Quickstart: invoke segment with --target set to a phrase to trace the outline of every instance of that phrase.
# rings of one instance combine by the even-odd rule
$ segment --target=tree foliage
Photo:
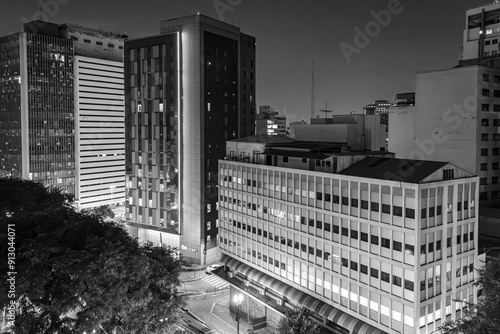
[[[484,266],[478,270],[479,277],[475,284],[482,287],[482,292],[476,305],[470,305],[466,312],[466,316],[455,321],[446,322],[440,329],[441,333],[451,334],[466,333],[491,334],[496,333],[500,333],[500,257],[488,257]]]
[[[109,218],[114,218],[115,216],[115,214],[112,209],[109,205],[103,205],[92,209],[88,209],[84,210],[85,212],[90,214],[94,214],[104,219]]]
[[[304,307],[300,308],[294,309],[289,309],[281,319],[278,324],[277,329],[278,334],[316,334],[320,332],[321,326],[311,319],[312,311]]]
[[[71,206],[72,198],[58,191],[50,191],[38,183],[14,179],[0,179],[0,256],[7,259],[8,247],[8,225],[15,228],[15,298],[8,297],[8,285],[3,284],[0,289],[0,307],[7,307],[12,300],[16,300],[16,314],[13,333],[71,333],[104,329],[108,334],[119,328],[126,333],[173,333],[184,300],[178,293],[180,264],[173,249],[148,243],[140,244],[118,223],[104,221],[96,215],[78,212]],[[0,266],[4,283],[10,269],[4,260]]]

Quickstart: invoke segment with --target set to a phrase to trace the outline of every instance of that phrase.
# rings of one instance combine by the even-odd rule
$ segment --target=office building
[[[238,27],[201,15],[195,15],[160,22],[160,35],[129,40],[125,44],[125,69],[126,111],[127,193],[126,220],[130,233],[144,240],[179,247],[183,260],[199,264],[211,263],[217,259],[217,244],[218,222],[217,201],[218,159],[225,158],[225,141],[237,138],[242,134],[254,134],[255,114],[255,38],[241,33]]]
[[[0,169],[2,175],[34,180],[50,187],[56,187],[75,196],[76,205],[83,208],[124,201],[124,136],[122,42],[121,36],[72,24],[59,25],[41,21],[25,23],[23,32],[0,38],[0,57],[2,64],[0,100],[0,130],[2,159]]]
[[[390,103],[386,100],[378,100],[373,103],[366,105],[363,109],[363,114],[368,115],[387,114],[389,109],[392,105],[392,103]]]
[[[76,162],[77,176],[76,191],[79,208],[87,208],[118,203],[123,204],[125,200],[125,132],[124,99],[123,43],[126,37],[109,32],[75,25],[68,24],[63,26],[66,36],[73,41],[74,51],[74,73],[76,125]]]
[[[216,274],[230,282],[230,311],[237,310],[232,298],[236,295],[244,296],[239,314],[251,322],[274,328],[287,308],[303,306],[313,311],[313,319],[337,333],[434,333],[443,322],[463,317],[466,304],[459,301],[476,302],[476,292],[473,283],[477,266],[478,178],[451,163],[390,158],[387,152],[377,152],[378,156],[360,153],[356,158],[335,153],[305,152],[300,144],[293,151],[291,143],[288,147],[267,147],[258,163],[224,160],[219,161],[219,218],[220,222],[219,243],[226,268]]]
[[[0,173],[4,176],[10,176],[42,182],[46,186],[59,188],[65,192],[74,194],[76,180],[75,141],[74,85],[73,48],[71,40],[59,38],[57,29],[47,29],[36,33],[27,31],[0,38],[0,80],[1,84],[0,99],[0,150],[1,160]]]
[[[279,115],[279,111],[272,107],[268,105],[259,106],[259,112],[256,116],[255,127],[255,133],[259,135],[260,134],[277,135],[287,135],[286,126],[286,115]]]

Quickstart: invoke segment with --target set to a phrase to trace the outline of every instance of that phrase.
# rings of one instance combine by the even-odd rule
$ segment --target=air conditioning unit
[[[331,261],[331,255],[328,255],[327,260],[330,261]]]
[[[229,272],[228,275],[229,278],[234,278],[234,272]]]
[[[249,285],[250,287],[250,281],[246,280],[244,281],[244,285],[248,287]]]
[[[259,287],[258,292],[260,295],[264,295],[265,294],[265,290],[261,288],[260,289]]]
[[[283,305],[283,300],[279,299],[278,301],[277,299],[277,304],[281,306]]]

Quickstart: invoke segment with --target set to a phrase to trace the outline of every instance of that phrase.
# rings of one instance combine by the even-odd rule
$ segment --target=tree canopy
[[[278,334],[316,334],[320,332],[321,326],[311,319],[312,311],[304,307],[300,308],[294,309],[289,309],[281,319],[278,324],[277,329]]]
[[[87,209],[83,211],[90,214],[94,214],[104,219],[111,218],[115,218],[115,214],[112,209],[109,205],[101,205],[103,206],[96,207],[92,209]]]
[[[445,323],[440,329],[442,333],[450,334],[467,333],[489,334],[500,333],[500,257],[487,257],[485,265],[478,270],[479,276],[476,285],[482,287],[482,292],[476,305],[470,305],[466,312],[466,316],[458,320]]]
[[[7,307],[14,299],[16,307],[13,333],[71,333],[103,329],[109,334],[118,329],[126,333],[172,333],[178,321],[178,313],[185,302],[178,293],[180,264],[174,249],[150,244],[139,244],[136,239],[130,236],[122,225],[115,222],[105,222],[96,215],[76,211],[72,206],[72,197],[55,190],[49,190],[36,182],[14,179],[0,179],[0,254],[5,260],[12,249],[8,249],[10,241],[14,242],[15,256],[13,267],[8,267],[6,260],[0,265],[3,281],[12,276],[9,272],[15,271],[15,294],[11,293],[9,285],[2,284],[0,292],[0,307]]]

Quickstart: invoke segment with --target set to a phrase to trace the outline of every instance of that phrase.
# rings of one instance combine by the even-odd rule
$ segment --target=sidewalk
[[[236,315],[229,312],[229,290],[218,292],[216,295],[212,294],[206,294],[190,297],[190,310],[210,326],[222,334],[231,333],[236,333],[237,328]],[[246,316],[242,316],[239,321],[240,325],[239,329],[241,334],[247,334],[251,326],[246,320]],[[266,328],[253,332],[256,334],[272,334],[272,332]]]
[[[184,270],[180,272],[179,278],[181,282],[191,281],[200,279],[206,277],[205,270],[205,268],[200,268],[199,270],[193,271],[184,271]]]

